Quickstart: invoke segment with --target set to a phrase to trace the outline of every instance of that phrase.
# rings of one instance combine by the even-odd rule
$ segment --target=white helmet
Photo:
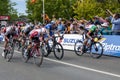
[[[45,28],[41,28],[43,34],[44,32],[45,34],[46,30]]]

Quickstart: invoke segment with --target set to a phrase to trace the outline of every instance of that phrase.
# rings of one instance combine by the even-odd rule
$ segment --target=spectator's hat
[[[55,24],[55,21],[51,21],[51,24]]]
[[[96,15],[95,17],[94,15],[94,19],[98,19],[100,17]]]
[[[85,21],[84,20],[80,20],[80,23],[84,23]]]
[[[101,24],[101,26],[106,27],[108,27],[108,23],[105,23]]]
[[[73,25],[77,25],[77,22],[75,21],[73,21]]]

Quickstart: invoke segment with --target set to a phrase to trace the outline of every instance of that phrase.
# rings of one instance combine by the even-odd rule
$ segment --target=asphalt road
[[[20,52],[19,51],[15,51],[13,59],[12,58],[11,62],[6,62],[0,53],[0,79],[1,80],[120,80],[120,58],[105,56],[103,56],[99,59],[95,59],[91,58],[88,54],[86,54],[82,56],[77,56],[74,52],[70,51],[65,51],[65,54],[63,59],[61,60],[56,60],[53,54],[51,54],[46,58],[44,58],[43,65],[42,63],[41,67],[38,67],[33,63],[32,58],[28,63],[24,63]],[[0,52],[1,54],[3,50],[3,49],[2,45],[0,45]]]

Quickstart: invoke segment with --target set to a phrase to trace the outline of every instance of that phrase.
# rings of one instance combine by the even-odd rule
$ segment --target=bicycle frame
[[[53,44],[51,48],[51,52],[52,51],[56,43],[58,43],[56,39],[58,37],[53,36],[52,38]]]
[[[39,44],[38,42],[34,42],[32,49],[31,53],[30,51],[30,56],[33,56],[33,54],[40,55],[39,52],[40,54],[39,47],[38,48]],[[37,53],[33,53],[33,52],[37,50]]]

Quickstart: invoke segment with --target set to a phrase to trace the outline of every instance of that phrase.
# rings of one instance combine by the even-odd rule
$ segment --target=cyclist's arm
[[[91,32],[90,30],[86,35],[88,38],[92,40],[92,37],[90,36]]]
[[[50,33],[48,29],[46,29],[46,33],[48,37],[49,39],[50,37]]]
[[[5,35],[4,35],[6,40],[9,41],[9,38],[6,36],[10,33],[8,32],[6,32]]]
[[[61,31],[57,31],[55,32],[59,35],[57,36],[63,38],[63,37],[65,33],[65,32],[64,30],[61,37],[60,32]]]

